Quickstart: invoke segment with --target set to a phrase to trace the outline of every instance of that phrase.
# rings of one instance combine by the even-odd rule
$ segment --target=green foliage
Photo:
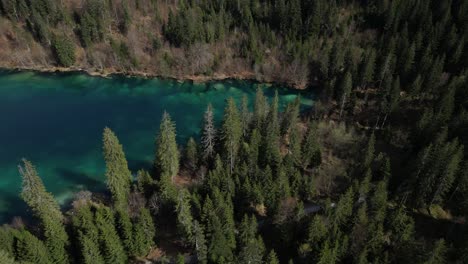
[[[115,228],[114,215],[110,209],[102,206],[97,208],[95,218],[95,223],[99,231],[99,241],[103,256],[106,263],[113,263],[122,264],[127,263],[127,256],[123,246]]]
[[[23,199],[33,211],[36,216],[40,219],[43,227],[43,234],[46,240],[45,243],[49,252],[53,263],[68,263],[68,255],[65,248],[69,245],[68,237],[63,222],[63,217],[58,204],[54,199],[52,195],[46,191],[42,181],[32,163],[24,159],[23,160],[23,166],[19,165],[19,171],[23,179],[23,185],[21,195]]]
[[[70,40],[68,36],[62,35],[58,35],[53,38],[52,45],[58,64],[65,67],[69,67],[73,65],[75,62],[75,45],[72,40]]]
[[[302,165],[304,169],[310,166],[313,167],[318,166],[321,162],[321,153],[320,148],[317,141],[317,125],[313,123],[309,123],[307,133],[302,146]]]
[[[48,264],[52,261],[49,254],[47,249],[43,242],[29,232],[23,229],[17,232],[16,237],[16,257],[18,261],[22,262],[40,264]]]
[[[185,153],[185,161],[186,167],[192,171],[195,171],[198,165],[198,154],[197,145],[195,141],[192,137],[190,137],[187,143]]]
[[[123,148],[113,131],[106,127],[103,133],[103,153],[106,164],[106,173],[107,185],[112,195],[114,201],[114,205],[119,208],[123,209],[127,206],[127,201],[130,191],[130,187],[132,180],[132,175],[128,168],[128,164],[123,151]]]
[[[14,258],[13,258],[6,252],[2,250],[0,250],[0,263],[5,264],[14,264],[18,262],[15,262]]]
[[[175,125],[170,116],[166,111],[163,115],[158,135],[156,141],[157,149],[155,162],[155,166],[159,171],[162,175],[166,175],[172,178],[176,175],[179,169],[179,154],[175,138],[176,134]]]
[[[134,233],[133,237],[134,239],[132,244],[133,250],[134,255],[139,256],[144,256],[148,254],[150,250],[154,245],[154,240],[156,232],[154,223],[150,213],[148,209],[142,208],[136,222],[133,226],[134,228]]]
[[[236,161],[240,145],[240,141],[242,134],[242,129],[241,122],[237,107],[233,98],[229,98],[227,105],[224,112],[224,116],[222,128],[223,146],[226,160],[228,160],[230,171],[232,173],[235,166]]]

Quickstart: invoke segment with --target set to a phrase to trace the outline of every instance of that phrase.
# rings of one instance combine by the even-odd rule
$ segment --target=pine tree
[[[105,127],[103,135],[103,147],[104,159],[106,163],[106,173],[107,185],[112,195],[114,201],[114,205],[118,208],[125,208],[127,204],[127,200],[130,192],[130,188],[132,180],[132,176],[130,171],[128,168],[128,164],[124,153],[123,148],[118,139],[111,129]]]
[[[424,262],[427,264],[441,264],[446,263],[445,259],[446,259],[447,252],[447,248],[443,239],[442,239],[435,241],[433,248],[428,252],[428,256],[427,261]]]
[[[179,168],[179,153],[176,141],[176,132],[175,125],[172,121],[168,113],[164,112],[160,126],[159,132],[156,141],[157,150],[154,164],[160,174],[160,183],[163,195],[167,199],[175,199],[176,191],[174,185],[174,179],[178,172]]]
[[[255,100],[254,111],[254,127],[258,129],[260,131],[262,131],[263,127],[268,111],[268,105],[267,100],[264,95],[263,91],[261,88],[257,88]]]
[[[202,226],[197,222],[199,221],[194,220],[193,225],[193,243],[195,246],[195,250],[197,258],[198,263],[202,264],[206,264],[207,262],[207,253],[208,255],[207,249],[206,240]]]
[[[368,144],[366,150],[364,154],[364,158],[362,164],[363,167],[362,168],[363,171],[367,171],[370,167],[374,159],[375,145],[375,135],[376,134],[372,133],[369,139]]]
[[[15,264],[17,263],[8,253],[3,250],[0,249],[0,263],[5,264]]]
[[[209,104],[206,111],[205,110],[204,119],[204,125],[202,133],[202,140],[201,138],[204,159],[207,160],[215,157],[215,145],[217,137],[216,133],[216,129],[214,125],[214,119],[213,110],[211,104]]]
[[[72,223],[73,229],[76,234],[78,238],[78,243],[80,247],[81,255],[81,261],[86,264],[99,263],[104,263],[103,257],[99,249],[99,231],[94,222],[94,216],[90,208],[90,204],[84,204],[77,207],[74,211],[72,219]]]
[[[316,131],[317,129],[316,124],[312,123],[309,123],[308,128],[307,134],[304,140],[302,147],[302,167],[305,169],[310,166],[316,166],[320,164],[321,162],[321,153],[320,148],[317,141],[317,135]]]
[[[190,200],[190,193],[185,189],[181,189],[178,194],[176,209],[179,231],[188,241],[192,240],[193,231],[192,228],[193,219],[191,211]]]
[[[245,94],[242,98],[241,113],[242,131],[243,136],[247,136],[249,129],[251,118],[251,114],[249,110],[248,103],[248,99],[246,95]]]
[[[376,56],[375,51],[374,49],[370,49],[366,55],[366,56],[361,67],[361,88],[366,89],[369,84],[372,83],[374,76],[375,66]],[[367,97],[367,93],[366,91],[366,95]]]
[[[150,195],[151,192],[153,187],[153,180],[150,174],[145,170],[139,170],[137,173],[136,182],[137,180],[137,188],[139,192],[146,195]]]
[[[231,174],[232,174],[235,164],[238,152],[240,145],[240,140],[242,135],[242,131],[241,122],[237,108],[234,99],[230,98],[225,109],[224,118],[222,127],[223,145],[226,159],[228,162]]]
[[[96,213],[95,218],[95,222],[97,227],[99,231],[99,238],[103,256],[106,263],[109,264],[123,264],[127,263],[127,256],[123,246],[115,228],[115,224],[113,218],[113,214],[109,208],[103,207],[98,207]]]
[[[92,238],[85,235],[80,231],[78,233],[78,238],[80,242],[81,248],[81,253],[83,258],[82,260],[84,264],[103,264],[105,263],[103,258],[99,250],[99,249],[98,245],[94,242]]]
[[[198,155],[197,146],[195,140],[191,137],[190,137],[186,146],[185,157],[185,163],[187,168],[192,171],[195,171],[197,167],[198,163]]]
[[[339,116],[341,117],[346,103],[351,92],[352,86],[352,77],[350,72],[346,72],[346,73],[342,81],[340,88],[341,95],[340,112]]]
[[[145,256],[150,250],[153,245],[154,245],[155,229],[152,217],[148,209],[142,208],[136,222],[133,226],[134,227],[133,234],[133,244],[134,252],[135,256]]]
[[[136,250],[134,246],[133,229],[133,225],[129,215],[127,211],[121,209],[117,209],[116,214],[117,225],[116,227],[119,233],[122,242],[125,248],[127,253],[130,255],[134,255],[134,254]]]
[[[266,128],[266,132],[264,146],[265,146],[264,150],[265,164],[275,167],[281,162],[280,143],[280,126],[278,118],[278,108],[279,100],[277,91],[275,91],[275,95],[272,103],[270,109],[267,119],[268,121]]]
[[[17,250],[16,256],[17,260],[23,263],[46,264],[54,263],[51,258],[46,247],[43,242],[29,232],[23,229],[23,230],[18,231],[17,236],[16,234],[17,239],[16,244],[16,252]]]
[[[23,199],[33,211],[36,216],[40,219],[43,227],[43,232],[46,242],[46,246],[50,254],[52,262],[59,264],[68,262],[68,256],[66,249],[69,244],[68,237],[63,222],[63,217],[58,204],[50,193],[47,192],[35,168],[32,163],[23,158],[23,166],[19,165],[19,171],[23,179],[23,185],[21,195]]]
[[[275,251],[272,249],[268,255],[266,260],[266,264],[278,264],[280,263],[277,256]]]

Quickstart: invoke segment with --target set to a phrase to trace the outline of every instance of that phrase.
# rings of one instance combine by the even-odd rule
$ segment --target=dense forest
[[[101,71],[137,72],[179,78],[194,76],[252,78],[261,81],[285,83],[313,91],[317,96],[313,108],[301,111],[299,98],[281,111],[277,96],[270,101],[258,89],[255,102],[227,100],[222,124],[215,123],[211,106],[207,106],[199,137],[181,146],[176,143],[176,125],[165,112],[156,136],[154,166],[131,173],[123,148],[115,134],[107,127],[103,134],[103,152],[106,165],[107,193],[79,192],[68,210],[61,210],[55,199],[46,190],[33,164],[24,159],[18,169],[23,179],[22,198],[31,210],[33,221],[17,218],[0,228],[0,263],[140,263],[322,263],[466,263],[468,258],[468,153],[464,146],[468,146],[468,83],[466,79],[468,24],[468,0],[281,0],[167,1],[151,0],[0,0],[0,65],[6,67],[33,68],[60,66]]]

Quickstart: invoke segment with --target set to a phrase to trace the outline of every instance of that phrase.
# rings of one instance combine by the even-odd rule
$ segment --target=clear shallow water
[[[261,87],[267,96],[271,98],[275,90],[265,85],[244,81],[233,81],[211,82],[203,84],[183,83],[171,80],[132,78],[117,76],[108,79],[90,76],[78,73],[60,74],[43,74],[31,72],[16,72],[0,71],[0,223],[7,221],[14,215],[27,215],[27,208],[20,198],[21,179],[16,167],[24,156],[35,164],[48,191],[52,192],[58,201],[62,204],[76,192],[83,189],[98,191],[104,189],[104,165],[101,142],[103,127],[108,126],[116,133],[124,147],[130,168],[134,172],[140,168],[150,166],[153,158],[155,137],[163,111],[168,111],[176,123],[178,143],[184,144],[190,136],[198,136],[203,114],[208,103],[212,103],[217,121],[221,119],[226,98],[234,97],[239,104],[244,93],[249,97],[249,104],[253,104],[256,87]],[[279,87],[273,87],[278,89],[281,107],[295,99],[300,92]],[[312,104],[311,96],[307,93],[302,92],[303,108]]]

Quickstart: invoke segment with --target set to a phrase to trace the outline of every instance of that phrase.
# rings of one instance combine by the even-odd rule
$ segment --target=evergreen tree
[[[266,262],[266,264],[278,264],[280,263],[276,254],[274,250],[271,250],[267,257]]]
[[[127,200],[130,192],[130,188],[132,180],[132,176],[130,171],[128,168],[128,164],[124,153],[123,148],[115,134],[110,129],[106,127],[103,134],[103,147],[104,159],[106,163],[106,173],[107,185],[112,195],[114,201],[114,205],[118,208],[125,208],[127,204]]]
[[[134,238],[133,242],[134,254],[137,256],[144,256],[149,253],[150,249],[154,245],[155,229],[154,223],[150,213],[148,209],[142,208],[135,224],[133,225],[134,229],[133,234],[134,232],[133,238]]]
[[[316,124],[312,123],[309,123],[308,128],[308,130],[302,146],[302,165],[304,169],[305,169],[310,166],[316,166],[320,164],[321,162],[321,153],[320,148],[317,141],[317,136],[316,132],[317,128],[316,129]]]
[[[63,217],[58,204],[50,193],[47,192],[35,168],[32,163],[23,158],[23,165],[18,167],[23,179],[23,183],[21,195],[23,199],[33,211],[36,216],[40,219],[43,227],[43,234],[45,238],[46,246],[50,254],[50,257],[53,263],[68,263],[68,256],[66,249],[69,243],[68,238],[63,222]]]
[[[245,95],[242,97],[241,114],[242,132],[243,136],[247,136],[249,129],[251,118],[251,114],[248,105],[248,99],[246,95]]]
[[[206,111],[205,110],[204,119],[204,125],[202,133],[202,138],[201,143],[202,141],[203,156],[205,160],[209,159],[214,158],[215,154],[215,145],[217,137],[216,133],[216,129],[214,125],[214,120],[213,110],[211,104],[209,104]]]
[[[346,72],[346,73],[342,81],[340,88],[341,96],[340,111],[339,115],[341,119],[341,117],[346,103],[351,92],[352,86],[352,77],[350,72]]]
[[[277,91],[275,91],[275,95],[272,103],[270,109],[267,119],[268,121],[266,128],[266,132],[264,146],[265,146],[264,150],[265,164],[275,167],[281,162],[280,143],[280,126],[278,118],[278,106],[279,100]]]
[[[268,105],[267,100],[264,95],[263,91],[261,88],[257,88],[255,100],[254,111],[254,126],[260,131],[262,131],[265,120],[268,113]]]
[[[51,258],[49,252],[43,242],[29,232],[23,229],[18,232],[16,236],[17,241],[16,242],[16,252],[17,250],[16,256],[17,260],[23,263],[46,264],[54,263]]]
[[[440,239],[435,242],[433,247],[431,251],[429,252],[428,256],[427,261],[424,262],[427,264],[442,264],[447,262],[445,260],[447,252],[447,248],[443,239]]]
[[[83,257],[82,261],[84,261],[81,263],[88,264],[103,264],[105,263],[103,258],[101,254],[100,253],[98,245],[94,242],[92,238],[85,235],[80,231],[78,233],[78,238],[80,242],[81,248],[81,253]]]
[[[208,255],[206,241],[203,229],[202,230],[202,225],[199,224],[198,221],[194,220],[193,225],[193,243],[195,246],[195,250],[197,258],[198,263],[205,264],[207,263],[207,253]]]
[[[178,171],[179,167],[179,153],[177,148],[176,139],[176,132],[175,125],[172,121],[170,115],[166,112],[164,112],[156,142],[157,148],[155,163],[156,168],[158,168],[161,175],[166,175],[170,177],[172,181]]]
[[[237,108],[234,99],[230,98],[225,109],[224,117],[223,122],[222,128],[223,144],[226,159],[228,162],[231,174],[232,174],[235,164],[238,152],[240,145],[240,140],[242,135],[242,131],[241,122]]]
[[[197,167],[198,163],[198,155],[197,146],[195,140],[191,137],[190,137],[186,146],[185,157],[185,161],[186,167],[192,171],[195,171]]]
[[[99,235],[100,245],[102,249],[102,253],[106,264],[123,264],[127,263],[127,256],[123,246],[115,228],[115,224],[113,218],[113,214],[109,208],[103,207],[99,207],[96,212],[95,219],[95,223],[99,231]]]
[[[366,170],[370,169],[372,163],[374,159],[375,151],[375,141],[376,141],[374,132],[372,133],[369,139],[367,147],[364,154],[364,158],[362,163],[363,167],[362,166],[363,171],[368,171]]]
[[[124,246],[126,250],[129,255],[133,255],[135,253],[136,249],[134,246],[133,227],[133,225],[129,215],[128,212],[121,209],[116,210],[117,225],[117,229],[119,233],[122,243]]]
[[[181,189],[178,194],[176,209],[177,215],[178,224],[180,232],[188,241],[192,240],[193,231],[192,228],[193,218],[191,213],[190,198],[190,193],[185,189]]]
[[[8,253],[0,249],[0,263],[5,264],[15,264],[17,263],[11,256],[10,257]]]
[[[137,180],[137,190],[143,194],[148,195],[151,193],[153,186],[153,180],[150,174],[145,170],[139,170],[137,173],[136,182]]]

